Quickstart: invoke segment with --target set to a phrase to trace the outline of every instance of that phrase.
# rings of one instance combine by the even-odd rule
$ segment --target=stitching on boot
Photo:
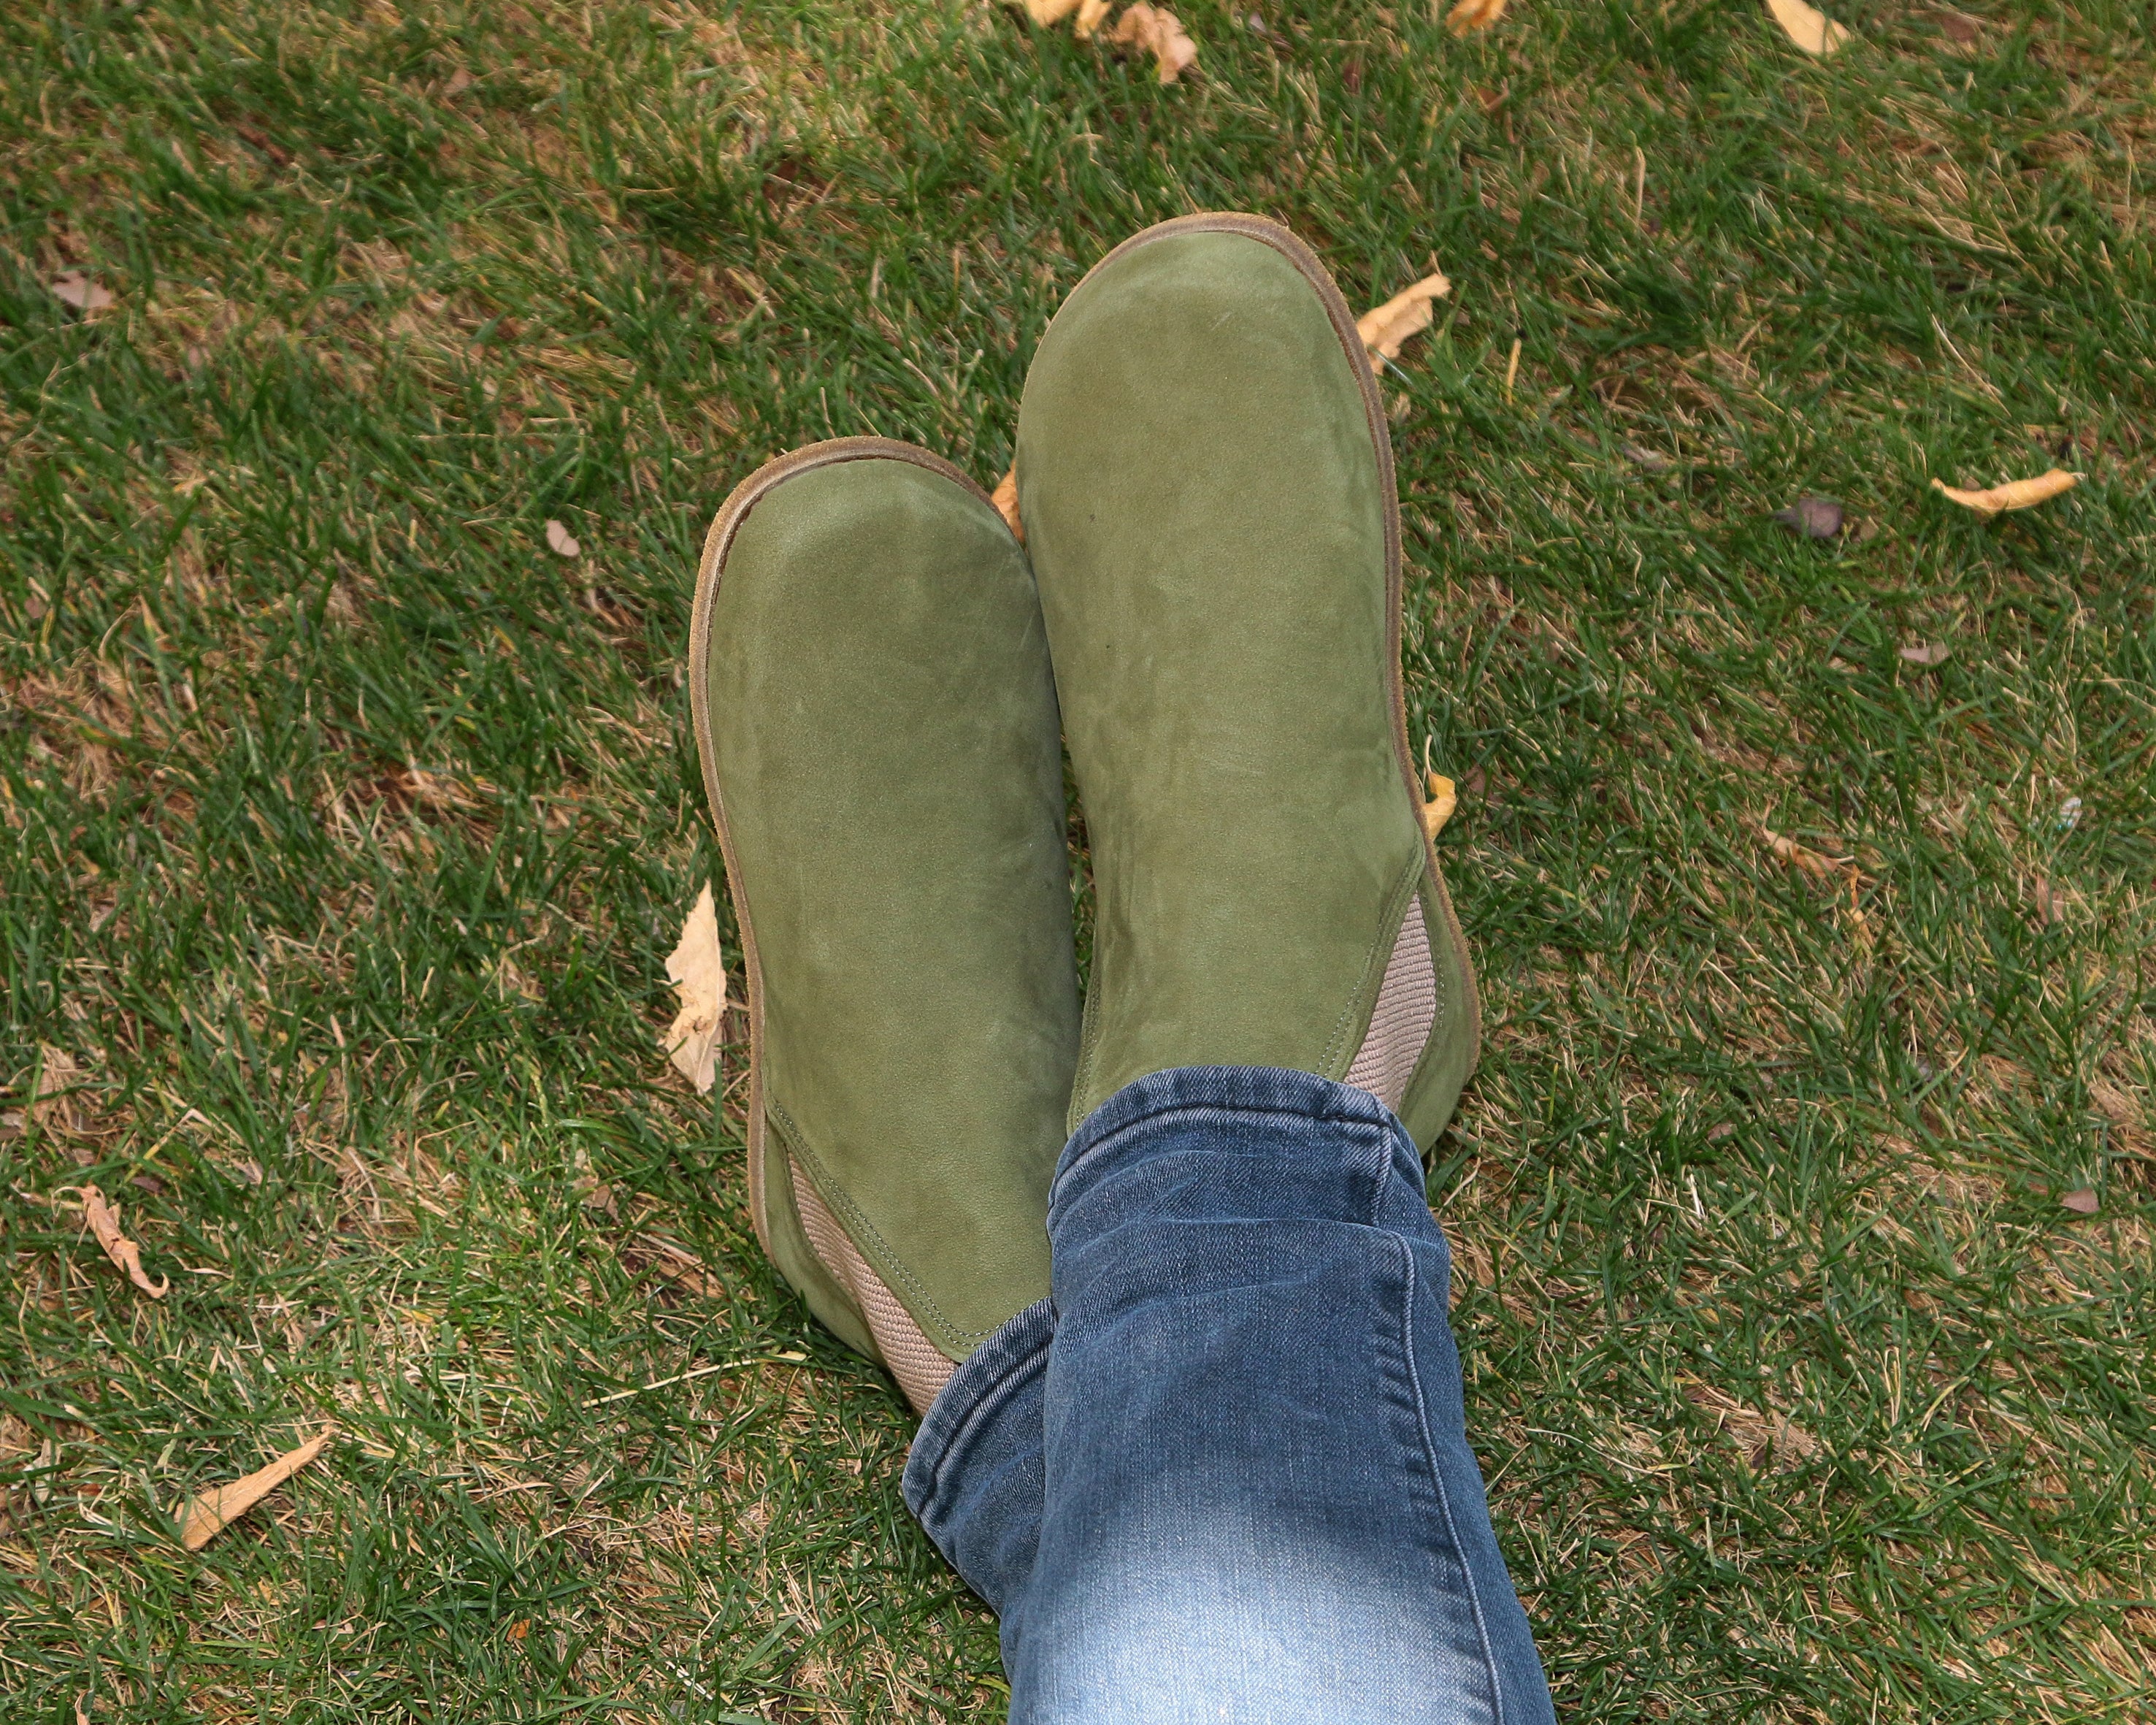
[[[767,1107],[782,1125],[796,1168],[805,1168],[819,1196],[827,1189],[834,1195],[824,1201],[839,1219],[843,1231],[859,1250],[865,1241],[875,1260],[889,1266],[894,1280],[914,1297],[908,1310],[922,1314],[929,1322],[971,1347],[993,1333],[998,1323],[973,1331],[954,1323],[934,1297],[843,1188],[829,1179],[819,1161],[809,1149],[797,1121],[774,1099],[767,1102]]]
[[[1374,1007],[1375,996],[1371,980],[1380,966],[1380,953],[1389,957],[1406,909],[1402,899],[1415,893],[1427,866],[1424,857],[1419,853],[1388,895],[1378,932],[1368,948],[1362,973],[1343,1006],[1325,1050],[1321,1076],[1333,1076],[1345,1049],[1346,1038],[1367,991]]]
[[[811,1182],[801,1179],[795,1166],[795,1202],[813,1251],[834,1278],[854,1298],[888,1368],[917,1411],[924,1412],[955,1370],[955,1362],[937,1350],[911,1316],[861,1256]]]

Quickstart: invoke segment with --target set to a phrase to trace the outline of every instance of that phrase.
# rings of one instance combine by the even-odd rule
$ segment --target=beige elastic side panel
[[[1368,1029],[1343,1082],[1369,1091],[1390,1108],[1398,1110],[1435,1024],[1438,1004],[1436,977],[1420,898],[1410,901],[1386,968]]]
[[[923,1413],[955,1370],[955,1363],[936,1348],[864,1259],[795,1162],[790,1169],[796,1203],[806,1236],[818,1259],[859,1305],[886,1364],[916,1411]]]

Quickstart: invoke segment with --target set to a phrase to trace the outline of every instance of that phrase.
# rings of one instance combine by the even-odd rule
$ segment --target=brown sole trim
[[[1122,242],[1092,266],[1071,293],[1075,296],[1095,274],[1128,252],[1158,239],[1190,233],[1234,234],[1270,246],[1295,266],[1317,293],[1358,382],[1378,465],[1380,492],[1383,500],[1389,646],[1387,664],[1397,760],[1419,831],[1424,798],[1406,729],[1404,682],[1400,668],[1404,593],[1400,524],[1396,475],[1383,404],[1353,315],[1323,262],[1310,247],[1285,226],[1261,215],[1235,212],[1210,212],[1176,218],[1156,224]],[[1468,1069],[1471,1074],[1481,1053],[1481,1014],[1470,951],[1427,833],[1424,838],[1428,873],[1466,988],[1471,1049]]]
[[[902,461],[955,481],[993,510],[993,499],[975,481],[948,461],[915,445],[876,436],[856,436],[812,444],[773,459],[743,479],[727,497],[715,517],[702,551],[692,610],[688,667],[692,718],[701,773],[741,937],[749,995],[750,1092],[747,1107],[747,1166],[752,1222],[767,1256],[772,1251],[767,1196],[762,1077],[763,988],[751,913],[726,822],[711,746],[707,667],[712,614],[726,557],[740,527],[759,502],[783,482],[819,467],[870,458]]]

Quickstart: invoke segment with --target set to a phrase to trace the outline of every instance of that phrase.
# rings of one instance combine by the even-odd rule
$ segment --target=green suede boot
[[[1285,229],[1256,217],[1216,214],[1168,222],[1120,245],[1075,288],[1041,341],[1026,384],[1017,440],[1019,504],[1045,616],[1065,728],[1091,838],[1099,919],[1070,1123],[1142,1075],[1173,1067],[1223,1063],[1301,1069],[1372,1090],[1426,1147],[1443,1128],[1476,1058],[1479,1017],[1468,955],[1423,829],[1401,699],[1399,524],[1387,425],[1353,317],[1315,256]]]
[[[1076,1053],[1078,1018],[1057,710],[1038,600],[1024,554],[986,495],[944,461],[902,444],[857,438],[812,446],[770,463],[736,489],[710,530],[696,595],[689,672],[700,756],[746,950],[752,1040],[748,1140],[752,1216],[764,1248],[824,1323],[892,1371],[916,1408],[925,1408],[955,1367],[1009,1317],[1049,1293],[1046,1201]]]

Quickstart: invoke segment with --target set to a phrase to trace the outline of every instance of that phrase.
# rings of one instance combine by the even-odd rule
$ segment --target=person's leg
[[[1535,1725],[1553,1715],[1527,1625],[1499,1555],[1464,1425],[1460,1371],[1447,1321],[1449,1253],[1424,1199],[1416,1147],[1391,1112],[1366,1092],[1293,1071],[1209,1067],[1158,1074],[1129,1086],[1090,1116],[1065,1151],[1051,1201],[1055,1310],[1025,1313],[963,1367],[923,1425],[906,1475],[908,1498],[943,1550],[999,1612],[1015,1725],[1155,1725],[1178,1721],[1461,1722]]]
[[[1055,1324],[998,1338],[957,1375],[917,1440],[906,1486],[931,1533],[1002,1614],[1014,1720],[1027,1725],[1194,1720],[1547,1721],[1548,1693],[1493,1540],[1464,1428],[1447,1314],[1447,1254],[1423,1197],[1418,1150],[1440,1130],[1476,1057],[1476,1010],[1468,959],[1419,816],[1399,689],[1399,534],[1385,420],[1350,312],[1309,250],[1270,223],[1225,214],[1169,222],[1120,246],[1070,294],[1034,355],[1019,416],[1017,491],[1089,837],[1097,914],[1082,1048],[1050,1220]]]

